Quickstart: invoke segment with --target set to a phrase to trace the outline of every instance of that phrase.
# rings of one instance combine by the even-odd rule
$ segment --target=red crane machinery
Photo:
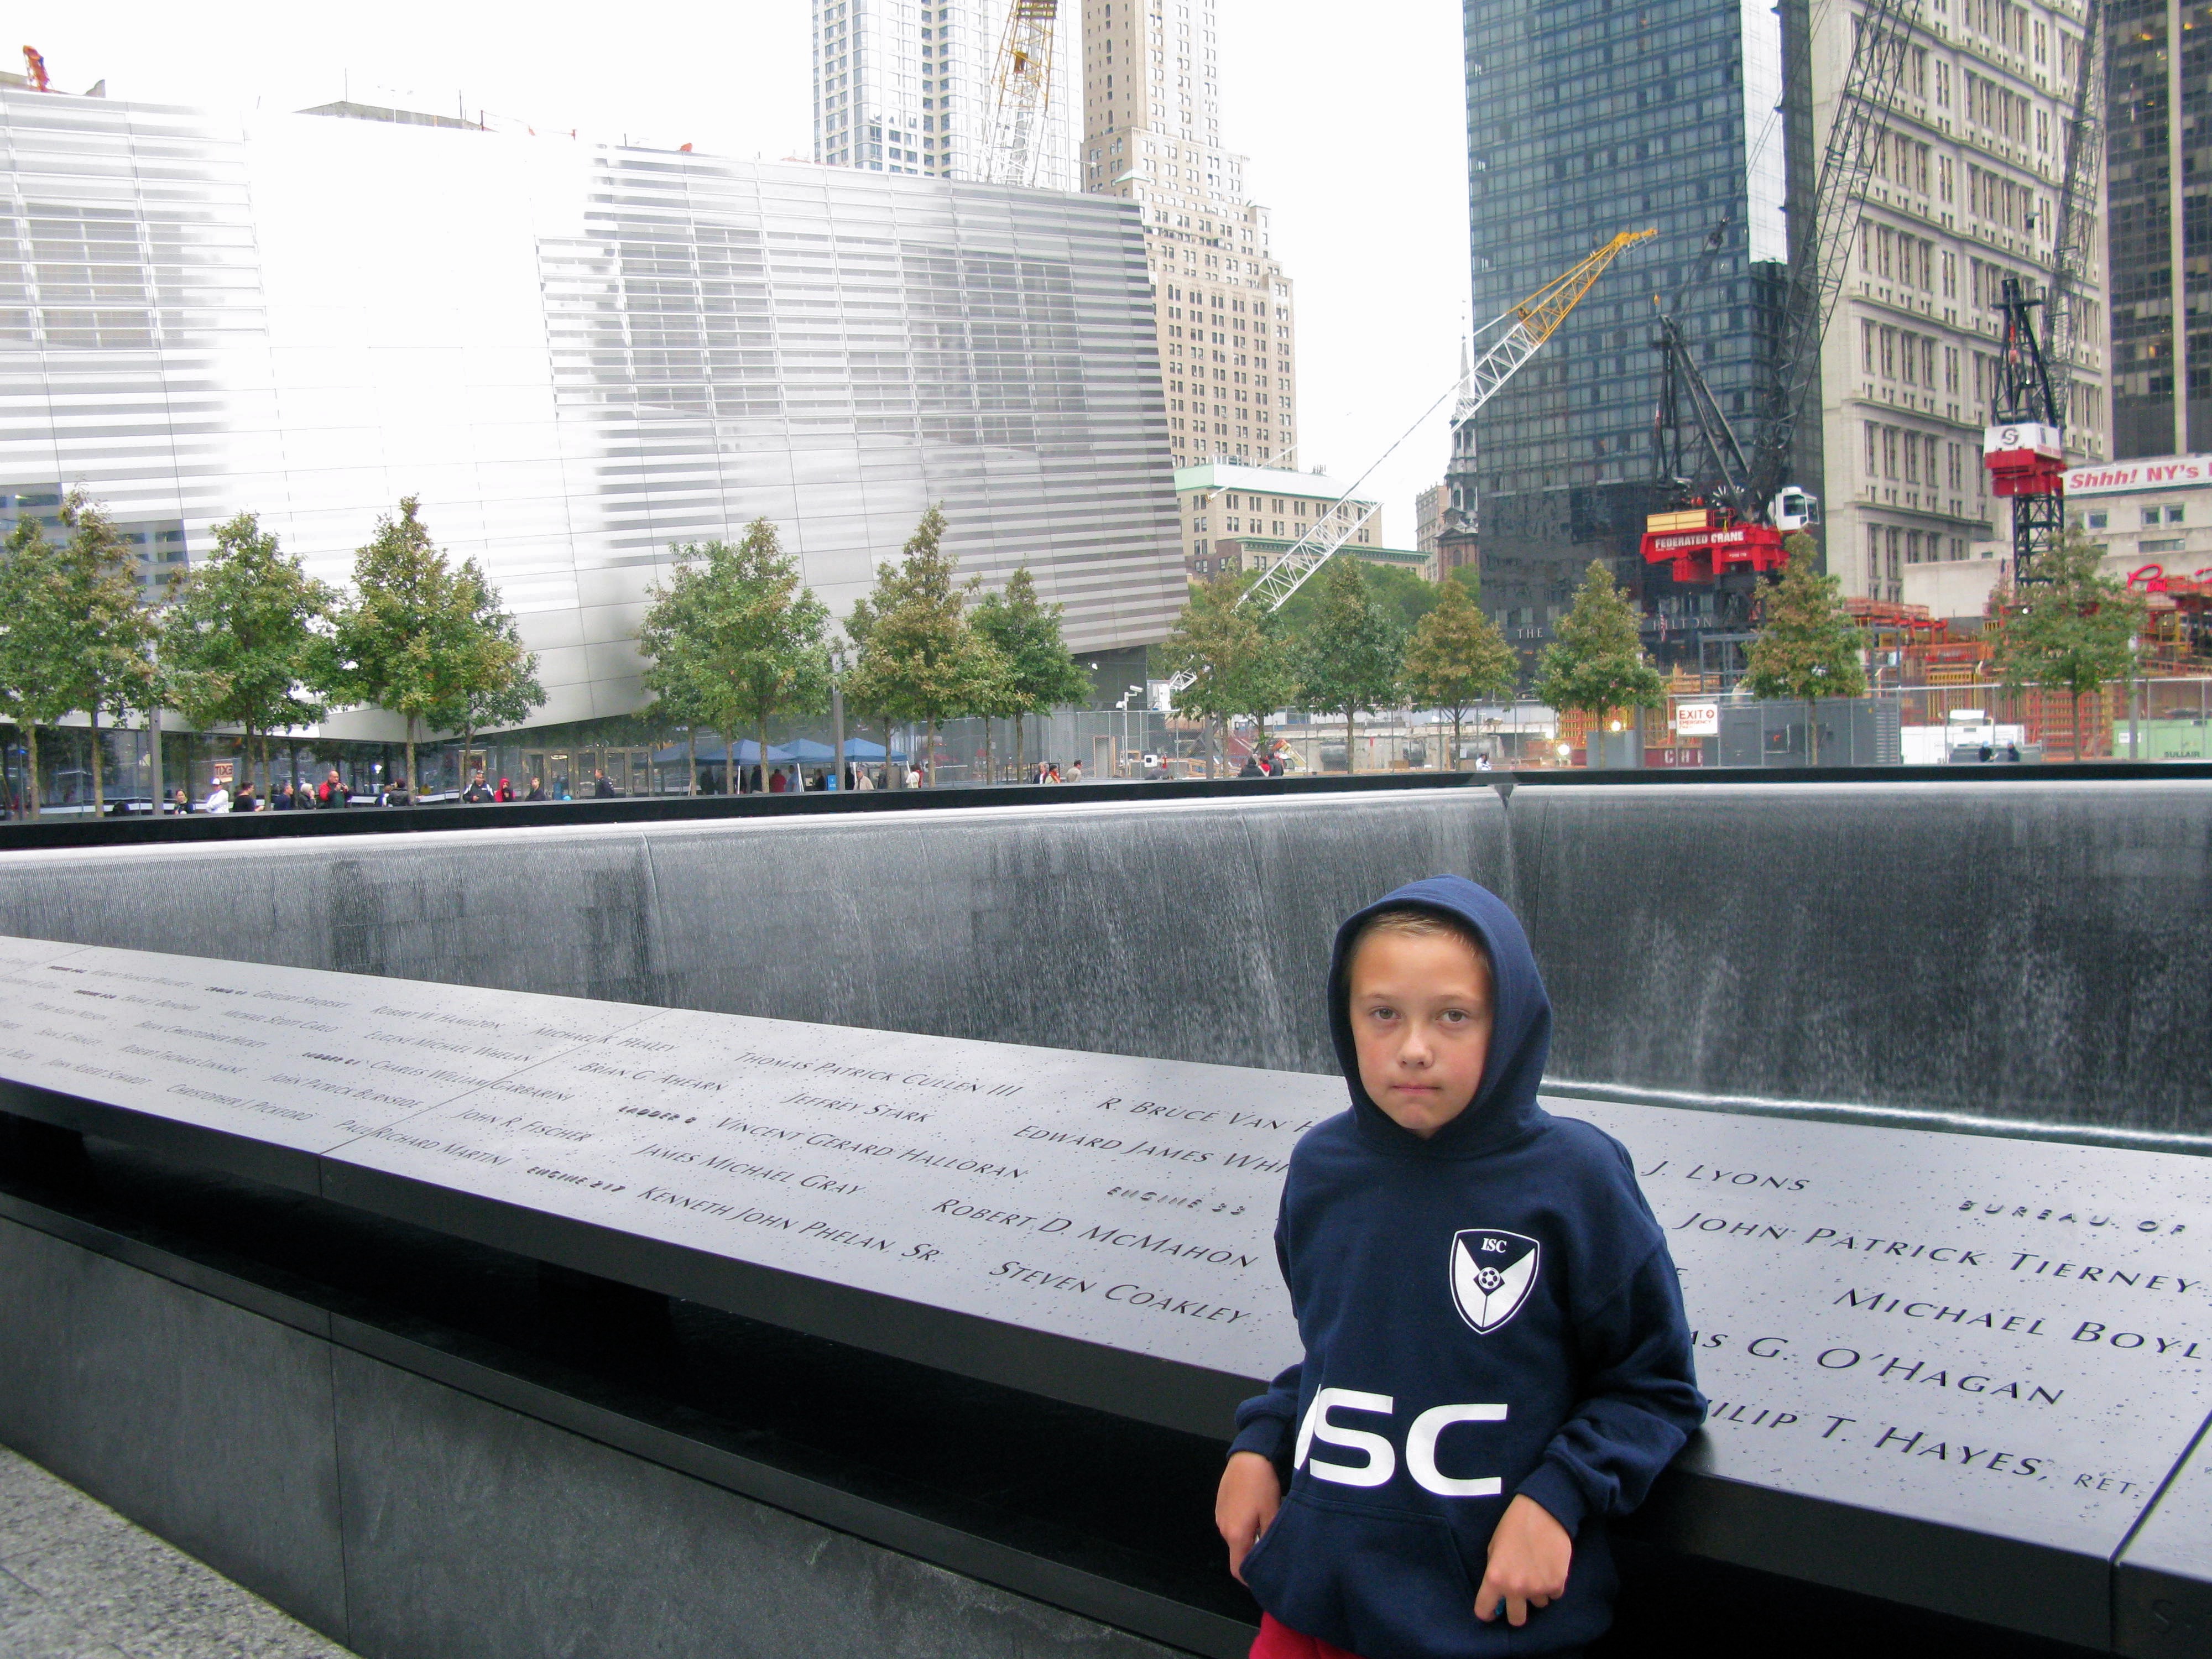
[[[2044,301],[2027,296],[2019,277],[2003,277],[1998,309],[2003,319],[2003,335],[1991,408],[1992,422],[1984,432],[1984,461],[1995,495],[2013,500],[2013,579],[2015,586],[2034,580],[2037,559],[2057,546],[2065,524],[2064,483],[2066,467],[2063,416],[2032,313]]]
[[[1754,577],[1780,568],[1784,538],[1820,520],[1818,498],[1784,480],[1793,464],[1796,429],[1807,411],[1819,426],[1819,349],[1843,289],[1869,183],[1887,129],[1920,0],[1872,0],[1857,27],[1846,80],[1823,152],[1810,215],[1792,221],[1807,233],[1794,252],[1753,451],[1747,457],[1708,386],[1674,315],[1662,315],[1654,346],[1662,356],[1661,392],[1655,416],[1655,484],[1668,503],[1648,517],[1640,550],[1647,564],[1668,564],[1677,584],[1703,586],[1747,573]],[[1677,295],[1674,311],[1703,276],[1725,236],[1726,221],[1710,236],[1697,271]]]

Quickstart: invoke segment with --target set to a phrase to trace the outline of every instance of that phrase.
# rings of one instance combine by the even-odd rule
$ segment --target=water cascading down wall
[[[1493,886],[1523,915],[1559,1013],[1551,1073],[1555,1085],[1680,1103],[2050,1126],[2043,1132],[2199,1151],[2212,1133],[2212,1027],[2201,1012],[2202,965],[2212,957],[2212,781],[1584,786],[1100,802],[680,823],[619,823],[15,853],[0,857],[0,933],[241,960],[1071,1048],[1316,1072],[1333,1071],[1320,986],[1336,921],[1402,880],[1446,871]]]

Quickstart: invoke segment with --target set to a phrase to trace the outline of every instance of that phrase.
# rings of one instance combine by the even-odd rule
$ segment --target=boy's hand
[[[1524,1626],[1531,1608],[1541,1608],[1565,1592],[1572,1552],[1572,1539],[1558,1521],[1539,1504],[1524,1495],[1516,1495],[1511,1501],[1490,1540],[1486,1573],[1475,1596],[1474,1611],[1478,1619],[1488,1623],[1496,1618],[1502,1604],[1510,1626]]]
[[[1229,1458],[1217,1492],[1216,1526],[1228,1546],[1230,1571],[1242,1583],[1243,1559],[1273,1522],[1281,1503],[1281,1483],[1271,1460],[1254,1452],[1237,1452]]]

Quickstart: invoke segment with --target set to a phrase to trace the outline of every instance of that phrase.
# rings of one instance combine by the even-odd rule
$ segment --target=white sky
[[[57,87],[80,92],[104,77],[111,97],[155,102],[293,109],[351,95],[436,111],[485,110],[554,131],[772,159],[811,154],[807,0],[652,0],[631,9],[392,0],[340,8],[223,0],[180,6],[173,0],[36,0],[9,8],[18,37],[40,48]],[[1464,134],[1459,7],[1449,0],[1221,0],[1224,143],[1251,156],[1248,185],[1272,215],[1275,251],[1297,283],[1303,466],[1322,465],[1348,484],[1451,383],[1468,318]],[[1412,545],[1413,494],[1440,477],[1449,447],[1442,410],[1362,490],[1383,499],[1389,542]]]

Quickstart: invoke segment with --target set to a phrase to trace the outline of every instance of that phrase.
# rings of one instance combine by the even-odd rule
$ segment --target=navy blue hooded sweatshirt
[[[1262,1607],[1291,1628],[1371,1659],[1462,1659],[1579,1648],[1607,1628],[1616,1583],[1602,1521],[1633,1508],[1704,1417],[1675,1271],[1624,1147],[1592,1125],[1546,1113],[1535,1098],[1548,1053],[1552,1010],[1523,931],[1504,902],[1466,878],[1437,876],[1401,888],[1345,922],[1338,935],[1328,984],[1331,1028],[1352,1107],[1306,1133],[1291,1158],[1275,1237],[1305,1356],[1238,1411],[1234,1449],[1261,1453],[1291,1472],[1282,1510],[1244,1561],[1244,1577]],[[1480,1084],[1469,1109],[1425,1140],[1393,1123],[1361,1087],[1349,1012],[1347,944],[1375,911],[1407,906],[1442,911],[1469,923],[1488,947],[1494,988],[1493,1032]],[[1576,1537],[1566,1593],[1519,1628],[1473,1616],[1490,1536],[1513,1496],[1526,1493]]]

